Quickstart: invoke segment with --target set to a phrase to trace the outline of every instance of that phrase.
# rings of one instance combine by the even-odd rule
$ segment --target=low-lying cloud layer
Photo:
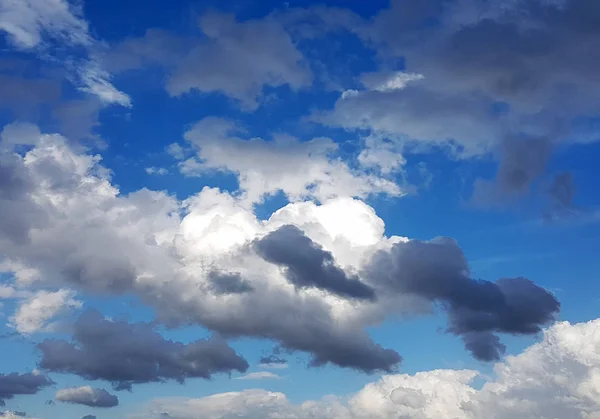
[[[251,419],[272,419],[284,417],[291,419],[405,419],[438,419],[442,418],[465,419],[517,419],[544,418],[568,419],[577,418],[595,418],[600,408],[598,374],[600,370],[600,320],[580,324],[558,323],[544,332],[544,339],[518,355],[508,357],[504,362],[496,364],[493,377],[486,378],[482,387],[475,387],[472,382],[480,373],[470,370],[433,370],[413,374],[385,375],[379,380],[369,384],[349,398],[331,395],[318,400],[295,404],[289,401],[284,394],[257,389],[220,394],[198,399],[175,398],[171,399],[157,399],[141,414],[132,418],[156,418],[171,417],[181,419],[197,418],[200,411],[212,418],[223,419],[231,417]]]

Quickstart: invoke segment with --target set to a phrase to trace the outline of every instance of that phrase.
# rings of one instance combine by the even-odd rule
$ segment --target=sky
[[[595,0],[430,0],[316,1],[0,0],[0,417],[50,419],[283,419],[600,419],[600,197],[598,188],[600,148],[600,3]]]

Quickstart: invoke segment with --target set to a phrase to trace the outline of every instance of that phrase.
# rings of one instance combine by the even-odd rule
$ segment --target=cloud
[[[36,394],[43,389],[43,388],[54,384],[54,383],[50,378],[45,375],[35,372],[31,373],[26,373],[22,374],[16,373],[4,374],[0,374],[0,400],[12,399],[14,396],[21,395],[32,395]]]
[[[578,120],[599,117],[595,99],[600,88],[600,80],[595,69],[600,49],[600,26],[598,6],[594,0],[575,0],[553,1],[537,0],[496,3],[479,0],[467,1],[404,1],[398,0],[367,21],[348,23],[346,28],[360,37],[367,46],[376,50],[380,61],[380,70],[362,76],[364,88],[340,97],[331,111],[314,114],[317,121],[354,130],[366,130],[375,135],[401,138],[404,152],[437,146],[449,147],[451,155],[461,158],[493,153],[500,163],[497,180],[489,182],[478,181],[475,197],[502,203],[513,201],[523,195],[532,183],[546,175],[545,164],[557,145],[594,141],[599,138],[593,128],[583,128]],[[400,73],[388,63],[401,58],[405,66]],[[410,77],[417,74],[423,78]]]
[[[21,411],[6,411],[4,412],[0,412],[0,418],[11,419],[17,419],[25,417],[27,417],[26,413]]]
[[[364,419],[371,418],[394,419],[402,418],[419,419],[451,418],[456,419],[525,419],[534,417],[564,419],[579,417],[594,418],[600,407],[598,372],[600,367],[600,359],[598,355],[600,319],[588,323],[572,324],[561,322],[546,330],[542,341],[529,347],[520,354],[508,357],[504,362],[496,364],[493,377],[486,377],[483,386],[473,387],[472,382],[480,373],[469,370],[439,370],[425,371],[414,374],[386,375],[349,397],[327,396],[322,399],[295,404],[289,401],[284,394],[257,389],[219,394],[197,399],[175,398],[155,399],[139,418],[159,418],[162,413],[182,419],[195,418],[200,410],[215,418],[237,417],[250,419],[286,417],[292,419]]]
[[[278,375],[271,372],[263,371],[259,371],[261,372],[257,372],[249,373],[245,375],[238,377],[234,379],[241,380],[253,380],[274,379],[278,379],[282,378]]]
[[[448,314],[448,331],[462,337],[466,347],[478,359],[486,361],[497,360],[503,355],[505,349],[494,332],[514,334],[518,335],[535,334],[541,331],[541,326],[551,323],[560,310],[560,302],[548,291],[525,278],[501,278],[494,282],[470,279],[469,268],[461,249],[454,240],[446,238],[437,238],[427,242],[412,240],[394,244],[389,251],[379,251],[373,258],[365,269],[363,275],[386,292],[392,292],[413,294],[439,304]]]
[[[105,408],[117,406],[119,403],[118,397],[109,393],[105,389],[93,388],[89,386],[83,386],[81,387],[66,388],[57,391],[56,396],[56,400],[69,403],[86,405],[92,407],[105,407]]]
[[[239,273],[228,273],[213,271],[209,272],[209,278],[211,282],[213,292],[217,295],[234,294],[240,294],[254,291],[254,289],[248,280],[243,279]]]
[[[286,360],[280,357],[275,354],[272,354],[268,356],[262,356],[259,361],[259,365],[261,368],[274,369],[284,369],[288,367]]]
[[[258,218],[243,195],[207,188],[181,201],[167,194],[144,189],[123,195],[111,182],[110,173],[100,163],[100,157],[71,146],[65,138],[55,135],[32,136],[12,134],[10,142],[0,144],[2,162],[7,161],[4,189],[2,208],[7,208],[10,224],[0,217],[0,227],[11,233],[0,235],[0,251],[8,261],[3,269],[9,277],[14,274],[14,290],[29,286],[67,288],[102,295],[134,294],[156,310],[157,321],[170,326],[199,324],[227,338],[246,337],[269,339],[285,350],[307,352],[312,367],[330,364],[367,372],[394,372],[402,357],[394,350],[379,345],[366,330],[388,318],[432,314],[434,304],[447,304],[450,332],[472,340],[493,342],[488,333],[535,333],[555,312],[557,303],[540,288],[525,279],[476,282],[461,272],[467,265],[458,245],[450,241],[420,242],[384,234],[386,226],[371,207],[341,188],[336,196],[318,202],[291,202],[264,220]],[[63,342],[66,349],[58,352],[86,355],[62,366],[88,377],[105,378],[117,383],[135,380],[136,376],[106,378],[104,369],[92,370],[99,355],[76,337],[79,345]],[[271,245],[267,255],[279,264],[271,263],[253,250],[253,244],[267,237],[267,242],[287,230],[295,232],[274,253]],[[294,259],[286,258],[298,247],[319,275],[311,280]],[[416,275],[426,274],[423,290],[405,276],[411,268]],[[349,297],[368,287],[374,290],[378,299]],[[141,381],[175,378],[158,376],[145,370]],[[13,152],[19,141],[33,144],[22,154]],[[289,270],[295,269],[304,282],[290,281]],[[493,305],[482,309],[473,304],[479,297]],[[451,292],[451,284],[466,293],[462,300]],[[383,272],[374,261],[375,257],[392,267]],[[353,286],[351,294],[342,292],[349,281]],[[278,158],[265,159],[266,166]],[[284,177],[272,167],[275,177]],[[356,287],[356,277],[365,285]],[[114,325],[99,319],[94,323]],[[522,308],[534,299],[527,311]],[[316,285],[299,287],[293,283]],[[506,302],[516,306],[507,310]]]
[[[102,102],[95,98],[86,98],[82,99],[64,100],[53,107],[52,113],[54,117],[58,122],[60,126],[60,131],[68,138],[80,140],[83,139],[99,139],[98,135],[93,132],[100,125],[99,118],[99,114],[103,107]]]
[[[552,140],[548,137],[534,138],[506,138],[500,146],[499,164],[496,179],[492,182],[478,179],[475,184],[475,188],[472,199],[475,204],[482,205],[496,205],[505,203],[515,196],[523,195],[530,192],[532,183],[544,173],[553,148]]]
[[[96,419],[98,418],[94,415],[93,415],[89,414],[91,415],[86,415],[81,418],[82,419]]]
[[[132,384],[175,380],[182,383],[187,378],[208,378],[217,373],[226,373],[236,370],[244,373],[248,367],[247,362],[228,346],[224,340],[214,337],[208,340],[200,340],[187,344],[166,340],[148,323],[131,324],[121,321],[109,321],[94,311],[86,311],[74,322],[73,343],[57,339],[47,339],[36,345],[43,355],[39,367],[49,371],[75,374],[90,380],[105,380],[111,382],[118,389],[130,389]],[[77,389],[78,397],[87,390]]]
[[[374,290],[360,281],[359,277],[348,277],[345,272],[334,264],[334,259],[331,253],[324,250],[304,234],[298,227],[291,225],[285,225],[253,243],[254,250],[264,259],[269,262],[285,268],[285,277],[298,288],[313,287],[325,290],[344,297],[372,300],[376,298]]]
[[[338,145],[328,138],[316,138],[309,141],[303,141],[287,136],[277,136],[271,141],[255,138],[244,139],[238,136],[244,131],[232,121],[211,117],[207,117],[196,124],[185,134],[185,138],[197,151],[199,159],[189,159],[181,168],[184,173],[190,175],[216,170],[234,173],[238,177],[240,189],[250,203],[259,202],[265,197],[281,191],[292,201],[314,197],[322,201],[337,196],[349,196],[364,197],[374,194],[387,194],[391,196],[400,196],[404,193],[397,184],[383,177],[353,169],[338,156]]]
[[[13,1],[6,0],[1,3],[0,14],[0,31],[6,33],[13,46],[20,50],[36,52],[40,58],[52,62],[61,61],[70,73],[74,75],[76,84],[80,90],[95,95],[105,103],[115,103],[125,106],[131,106],[130,97],[116,89],[110,82],[110,74],[101,68],[97,59],[93,57],[93,49],[98,47],[98,42],[90,35],[88,24],[83,17],[81,7],[64,0],[53,0],[41,2],[34,0]],[[61,49],[53,48],[57,45],[72,50],[65,58],[56,55]],[[81,59],[74,58],[83,51],[85,58]]]
[[[169,173],[168,169],[160,167],[149,167],[145,168],[146,173],[150,175],[158,175],[160,176],[165,175]]]
[[[82,303],[74,298],[75,294],[72,290],[62,289],[55,292],[39,291],[20,302],[19,306],[14,314],[10,319],[10,326],[14,328],[21,334],[32,334],[38,332],[54,330],[57,324],[51,321],[57,316],[69,312],[73,309],[81,308]]]
[[[61,92],[61,88],[60,83],[56,80],[48,78],[28,78],[18,74],[0,72],[0,91],[2,91],[2,95],[0,95],[0,107],[10,110],[12,114],[16,117],[27,119],[34,117],[43,105],[55,104],[60,100]]]
[[[181,38],[168,32],[156,29],[148,30],[143,37],[127,39],[108,52],[108,61],[112,62],[115,71],[136,69],[153,64],[165,67],[169,73],[165,87],[168,93],[173,96],[180,96],[191,91],[208,92],[220,92],[237,101],[244,110],[253,111],[258,107],[263,95],[263,86],[288,86],[294,90],[309,86],[313,83],[311,71],[289,35],[278,21],[269,17],[243,21],[238,21],[233,15],[214,12],[209,12],[199,18],[199,27],[204,36],[196,38]]]
[[[576,189],[574,177],[572,173],[568,172],[563,172],[556,175],[547,190],[547,194],[551,201],[551,205],[546,218],[550,219],[563,218],[581,214],[583,211],[575,205],[574,200]]]

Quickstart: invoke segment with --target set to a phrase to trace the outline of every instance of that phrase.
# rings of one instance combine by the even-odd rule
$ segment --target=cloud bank
[[[470,370],[441,370],[425,371],[414,374],[386,375],[349,397],[327,396],[322,399],[296,404],[290,402],[284,394],[257,389],[218,394],[198,399],[174,398],[157,399],[140,415],[131,418],[151,418],[172,417],[183,419],[197,418],[200,411],[215,419],[234,417],[253,419],[263,418],[318,419],[366,419],[375,417],[385,419],[437,419],[442,418],[465,419],[526,419],[534,417],[563,419],[580,418],[595,418],[600,407],[598,374],[600,370],[600,333],[600,319],[588,323],[572,324],[561,322],[544,331],[544,339],[521,353],[495,365],[494,377],[486,378],[482,388],[474,387],[472,382],[480,373]]]

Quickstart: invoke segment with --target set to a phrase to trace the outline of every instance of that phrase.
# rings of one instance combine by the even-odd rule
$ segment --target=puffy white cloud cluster
[[[289,401],[284,394],[256,389],[239,392],[218,394],[200,399],[155,399],[139,418],[222,419],[232,417],[252,419],[266,418],[309,419],[365,419],[369,418],[396,419],[520,419],[538,418],[551,419],[597,418],[600,407],[600,319],[581,324],[558,323],[545,331],[543,340],[515,356],[509,356],[504,362],[496,364],[494,377],[487,378],[485,383],[479,390],[471,384],[480,373],[469,370],[437,370],[420,372],[413,375],[386,375],[376,382],[370,383],[357,393],[347,398],[328,396],[320,400],[294,404]]]
[[[239,187],[245,201],[252,203],[261,201],[264,197],[281,191],[292,201],[315,198],[323,201],[340,196],[364,198],[373,194],[386,194],[390,196],[400,196],[404,193],[396,183],[384,177],[354,169],[339,156],[339,145],[328,138],[315,138],[309,141],[302,141],[286,135],[278,135],[271,141],[255,138],[244,139],[245,132],[233,121],[212,117],[208,117],[195,124],[185,135],[185,139],[197,152],[197,157],[192,157],[180,163],[180,169],[184,174],[191,175],[217,170],[236,174],[239,180]]]
[[[166,193],[144,189],[121,195],[97,156],[70,145],[62,135],[37,134],[33,127],[11,126],[3,130],[0,159],[1,180],[0,254],[4,255],[3,270],[14,275],[16,288],[70,287],[86,292],[115,294],[133,292],[156,309],[160,320],[170,325],[198,323],[227,337],[244,336],[273,339],[286,349],[309,352],[312,365],[334,364],[366,371],[392,371],[402,359],[399,354],[374,342],[365,327],[379,323],[389,315],[431,311],[436,301],[444,302],[448,309],[450,331],[462,337],[470,350],[481,359],[495,359],[504,349],[495,333],[535,333],[557,312],[559,304],[550,294],[524,278],[477,282],[470,279],[466,260],[456,242],[448,238],[421,242],[384,234],[385,226],[374,210],[343,187],[345,179],[324,176],[338,194],[325,196],[320,204],[311,201],[290,203],[272,214],[268,220],[258,219],[244,195],[236,196],[209,187],[181,202]],[[270,180],[285,177],[285,169],[280,174],[270,161],[286,154],[262,145],[253,151],[259,161],[256,179]],[[48,304],[41,321],[28,319],[29,302],[12,318],[23,319],[31,331],[41,327],[60,306],[77,306],[70,294],[60,291],[65,299]],[[244,178],[253,175],[253,168],[244,166],[240,157],[237,172],[244,191]],[[217,152],[206,159],[216,166],[219,161]],[[34,305],[42,306],[39,298],[57,294],[39,294]],[[320,160],[308,153],[302,161]],[[307,186],[292,186],[291,192]]]
[[[243,201],[216,189],[207,188],[181,202],[166,193],[143,189],[123,196],[111,182],[108,171],[100,165],[100,157],[72,147],[59,135],[19,136],[32,130],[10,127],[4,130],[1,156],[5,182],[0,183],[6,217],[0,217],[0,253],[4,255],[3,270],[14,275],[16,287],[60,287],[68,285],[87,292],[115,293],[134,291],[145,301],[157,307],[163,321],[174,323],[194,321],[227,335],[248,335],[275,339],[292,349],[307,350],[326,362],[341,348],[354,348],[355,356],[373,354],[382,362],[366,368],[388,368],[400,358],[374,343],[363,329],[365,325],[382,319],[387,311],[413,310],[422,305],[411,298],[383,299],[376,305],[341,299],[314,288],[298,292],[285,278],[280,268],[265,261],[246,248],[252,241],[286,224],[295,224],[333,255],[342,269],[357,270],[372,253],[402,239],[384,237],[384,223],[367,204],[347,196],[334,197],[321,205],[309,202],[291,204],[274,213],[268,221],[259,220]],[[220,294],[211,291],[216,277],[229,273],[239,275],[251,284],[253,292]],[[22,155],[13,150],[23,142],[30,148]]]

